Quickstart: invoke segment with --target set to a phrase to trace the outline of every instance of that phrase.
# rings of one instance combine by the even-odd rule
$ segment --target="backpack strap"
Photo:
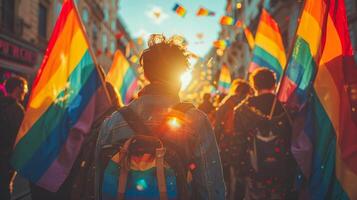
[[[129,147],[133,140],[133,138],[129,138],[124,144],[119,153],[119,165],[121,166],[119,170],[120,170],[120,173],[118,187],[118,199],[120,200],[124,200],[124,198],[126,187],[128,174],[129,168],[128,164],[127,155]]]
[[[158,183],[159,192],[160,196],[160,200],[166,200],[168,199],[167,192],[165,175],[164,170],[164,162],[165,148],[157,148],[156,151],[156,171]]]

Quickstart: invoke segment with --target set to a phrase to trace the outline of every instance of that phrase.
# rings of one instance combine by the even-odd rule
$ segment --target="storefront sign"
[[[1,38],[0,39],[0,58],[27,65],[27,66],[32,67],[36,64],[37,54],[36,52],[16,44],[14,44]]]

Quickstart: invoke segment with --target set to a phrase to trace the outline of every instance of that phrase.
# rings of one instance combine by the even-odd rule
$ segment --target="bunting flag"
[[[33,84],[31,93],[25,115],[17,136],[13,153],[11,160],[12,165],[20,175],[32,182],[48,190],[53,192],[57,191],[68,175],[79,152],[85,137],[90,132],[91,126],[95,116],[96,91],[101,85],[100,77],[92,56],[90,52],[85,33],[74,4],[72,0],[68,0],[63,3],[62,9],[58,18],[52,34],[40,68]]]
[[[222,92],[223,93],[228,93],[230,88],[231,81],[231,77],[229,69],[227,65],[225,64],[223,64],[221,70],[219,78],[218,87],[218,91]]]
[[[234,19],[232,17],[228,16],[222,16],[220,20],[220,24],[223,25],[233,25],[234,23]]]
[[[244,26],[244,33],[247,41],[250,48],[251,49],[253,49],[255,45],[255,42],[254,37],[252,33],[248,27],[244,25],[243,28]]]
[[[178,4],[174,4],[176,5],[173,7],[173,12],[174,10],[177,14],[178,15],[181,17],[184,17],[185,16],[187,11],[186,10],[184,7]]]
[[[244,25],[243,24],[241,20],[237,20],[235,24],[236,27],[240,28]]]
[[[294,138],[292,142],[292,151],[307,180],[309,199],[357,199],[357,148],[356,144],[357,138],[357,125],[356,108],[351,106],[356,104],[356,99],[352,98],[353,89],[356,85],[357,67],[353,60],[353,52],[349,36],[344,0],[306,0],[297,32],[296,40],[290,60],[278,94],[279,99],[294,107],[301,107],[306,103],[306,115],[302,118],[306,120],[304,126],[296,125],[304,128]]]
[[[275,21],[265,9],[262,9],[262,11],[259,24],[257,29],[254,46],[252,60],[249,67],[249,73],[260,67],[266,67],[274,71],[277,76],[277,80],[280,80],[281,75],[286,63],[286,57],[282,39],[278,25]]]
[[[109,82],[116,90],[120,95],[121,99],[124,104],[128,104],[131,101],[138,86],[138,80],[135,71],[132,67],[130,67],[129,63],[120,50],[116,51],[112,65],[106,77],[106,82]]]
[[[224,49],[229,45],[229,41],[227,40],[217,40],[213,42],[213,46],[217,48],[218,49]]]
[[[199,9],[196,14],[198,16],[215,16],[215,12],[209,10],[203,7],[199,8]]]

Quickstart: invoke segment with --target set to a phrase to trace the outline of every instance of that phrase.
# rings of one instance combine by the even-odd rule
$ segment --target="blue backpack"
[[[118,145],[109,145],[107,149],[103,149],[101,157],[104,165],[101,177],[100,196],[102,200],[152,200],[156,199],[165,200],[170,200],[189,199],[189,183],[191,178],[190,166],[192,166],[192,159],[189,158],[183,149],[179,144],[175,144],[171,141],[166,139],[165,135],[165,131],[150,131],[137,115],[129,107],[125,107],[118,110],[135,133],[133,136],[123,141]],[[171,114],[169,113],[158,130],[167,130],[162,127],[166,126]],[[178,110],[181,114],[193,106],[184,106],[180,105]]]

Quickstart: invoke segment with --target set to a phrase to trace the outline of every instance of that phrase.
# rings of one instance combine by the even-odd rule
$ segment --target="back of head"
[[[18,76],[15,76],[11,77],[5,81],[5,88],[7,93],[10,94],[16,90],[14,89],[21,88],[19,89],[24,89],[24,87],[27,87],[27,82],[25,78]]]
[[[145,50],[143,52],[140,59],[140,62],[143,67],[145,76],[151,83],[155,82],[171,84],[180,84],[180,78],[181,74],[187,70],[189,65],[187,52],[183,45],[183,39],[178,37],[173,37],[167,40],[163,35],[157,34],[153,34],[149,40],[148,45],[149,47]]]
[[[274,72],[271,70],[267,68],[259,68],[255,70],[254,70],[252,74],[250,75],[249,80],[251,84],[256,91],[267,90],[273,90],[275,87],[276,80],[276,76]]]
[[[251,94],[253,90],[247,81],[246,81],[242,79],[235,79],[232,83],[231,89],[233,90],[233,94],[238,95],[240,97],[245,97],[250,94]]]
[[[211,97],[211,94],[209,93],[204,93],[203,100],[205,102],[206,102],[210,101]]]

